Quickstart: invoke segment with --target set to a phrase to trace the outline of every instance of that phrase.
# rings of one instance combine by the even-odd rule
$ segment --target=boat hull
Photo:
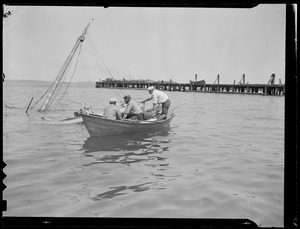
[[[205,85],[206,83],[206,81],[205,80],[197,81],[191,81],[190,79],[190,83],[196,85]]]
[[[83,114],[82,117],[88,132],[92,136],[101,136],[116,135],[128,133],[144,132],[151,131],[156,131],[169,126],[171,121],[175,115],[171,114],[167,119],[161,121],[155,122],[146,121],[126,120],[126,121],[106,119],[99,115],[91,114],[87,115]]]

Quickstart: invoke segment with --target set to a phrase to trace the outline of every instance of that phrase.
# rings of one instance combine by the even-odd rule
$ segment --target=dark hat
[[[122,98],[127,99],[131,99],[131,96],[130,95],[126,95]]]

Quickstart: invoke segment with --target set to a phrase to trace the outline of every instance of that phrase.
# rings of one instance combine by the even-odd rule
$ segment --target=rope
[[[60,72],[61,68],[62,70],[63,64],[56,73],[55,73],[50,81],[51,82],[52,82],[51,84],[46,91],[40,98],[37,102],[36,101],[32,107],[31,105],[31,109],[33,109],[44,97],[49,91],[53,86],[55,82],[55,80],[58,76],[58,72]]]
[[[53,106],[53,108],[57,108],[55,107],[61,102],[65,95],[68,89],[75,74],[75,72],[77,68],[79,57],[81,52],[82,44],[81,42],[80,44],[79,51],[77,57],[74,69],[71,77],[69,81],[67,86],[66,86],[65,90],[61,96]]]
[[[104,62],[101,56],[95,46],[93,41],[92,40],[91,36],[88,34],[87,33],[88,42],[90,46],[90,48],[95,59],[96,63],[102,74],[102,76],[106,76],[104,77],[108,78],[106,72],[112,77],[113,79],[113,75],[112,74]],[[124,95],[125,95],[123,91],[121,89],[121,96],[117,89],[113,88],[114,93],[122,99],[123,99]],[[102,65],[103,65],[106,70],[106,71],[103,69]],[[100,60],[102,64],[101,63],[100,65],[99,58]]]
[[[101,61],[105,67],[107,71],[110,75],[112,78],[113,76],[111,72],[110,72],[103,60],[99,53],[95,47],[95,46],[90,36],[88,35],[90,34],[86,34],[89,36],[87,36],[89,40],[90,38],[91,43],[93,46],[96,53],[96,55],[97,53]]]
[[[106,75],[104,70],[99,62],[96,60],[97,58],[96,54],[92,46],[90,39],[88,39],[88,42],[91,53],[92,54],[94,59],[96,63],[98,68],[100,71],[102,75],[103,76],[107,78],[107,75]]]
[[[52,88],[54,86],[55,80],[54,81],[53,79],[51,84],[46,91],[40,98],[31,108],[32,109],[40,102],[49,91],[51,87]]]
[[[52,82],[50,86],[37,102],[34,104],[32,108],[36,106],[44,97],[44,96],[48,94],[49,95],[42,106],[43,111],[49,109],[52,105],[54,103],[53,107],[56,107],[58,103],[60,103],[67,91],[74,76],[77,66],[80,53],[82,46],[82,42],[90,24],[90,22],[85,28],[82,33],[80,37],[77,40],[71,52],[68,57],[59,70],[55,78]],[[76,64],[69,82],[68,83],[64,91],[56,101],[56,98],[59,94],[62,88],[67,75],[69,72],[71,64],[73,61],[73,57],[78,49],[79,46],[81,48],[80,49],[78,53]]]
[[[60,90],[61,90],[62,87],[67,74],[68,74],[70,68],[71,62],[70,64],[67,68],[64,75],[62,77],[60,83],[58,87],[59,88],[55,90],[54,95],[52,95],[51,99],[47,105],[45,109],[50,109],[50,108],[58,95]]]

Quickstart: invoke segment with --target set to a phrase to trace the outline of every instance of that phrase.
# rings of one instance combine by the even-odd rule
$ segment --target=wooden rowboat
[[[159,121],[150,121],[144,120],[142,121],[126,119],[128,120],[112,120],[103,118],[101,115],[91,114],[82,114],[82,118],[88,131],[91,136],[101,136],[116,135],[128,133],[132,133],[152,131],[156,131],[169,126],[169,124],[175,115],[175,113],[168,114],[167,119]]]

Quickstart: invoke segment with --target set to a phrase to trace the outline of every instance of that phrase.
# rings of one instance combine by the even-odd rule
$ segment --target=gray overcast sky
[[[4,6],[4,12],[11,11],[11,15],[3,20],[4,41],[3,62],[6,79],[20,79],[51,80],[69,54],[78,37],[86,25],[94,18],[88,31],[88,36],[93,42],[106,65],[115,79],[136,79],[171,80],[178,82],[188,82],[198,75],[198,80],[205,79],[207,83],[213,83],[220,73],[220,83],[227,83],[232,84],[234,80],[238,81],[242,78],[242,74],[246,74],[246,82],[253,83],[267,83],[272,73],[276,74],[276,84],[279,78],[285,83],[285,5],[272,4],[270,5],[260,5],[251,9],[181,8],[128,8],[76,7],[40,6]],[[104,78],[90,52],[89,43],[84,41],[78,66],[73,81],[96,81]]]

